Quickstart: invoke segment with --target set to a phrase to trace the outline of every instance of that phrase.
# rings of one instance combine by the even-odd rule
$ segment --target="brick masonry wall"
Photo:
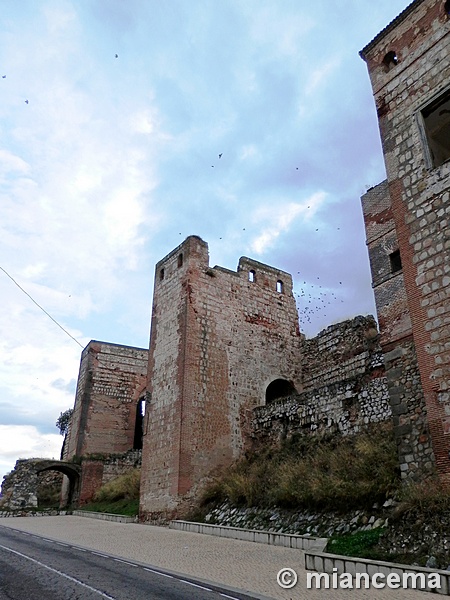
[[[402,270],[393,273],[389,256],[399,248],[388,185],[387,180],[367,192],[362,198],[362,204],[371,272],[378,318],[378,324],[381,336],[380,342],[384,348],[401,339],[412,334],[411,320]]]
[[[240,454],[251,426],[252,408],[264,404],[267,386],[276,379],[283,379],[292,383],[297,390],[301,389],[301,371],[299,361],[300,336],[291,275],[247,258],[241,258],[236,272],[219,267],[209,268],[208,247],[200,238],[192,236],[156,265],[149,364],[150,400],[146,415],[141,486],[141,516],[174,509],[183,497],[194,494],[197,487],[211,470],[229,463]],[[282,292],[277,291],[277,281],[282,282]],[[254,281],[249,280],[249,271],[254,271]]]
[[[403,276],[412,326],[412,331],[436,463],[439,472],[444,479],[450,478],[450,398],[449,394],[450,314],[449,290],[450,276],[448,215],[449,211],[450,160],[437,167],[433,167],[424,133],[421,110],[450,85],[450,23],[443,0],[415,1],[398,19],[362,51],[368,67],[376,102],[390,194],[392,211],[403,267]],[[395,51],[399,63],[388,67],[382,63],[388,51]]]
[[[111,344],[103,342],[91,341],[83,351],[81,361],[74,410],[69,433],[65,446],[65,457],[69,459],[76,455],[123,453],[133,448],[137,404],[146,385],[148,350]]]
[[[100,460],[87,459],[83,461],[82,468],[78,505],[81,506],[92,501],[96,491],[101,487],[103,478],[104,462]]]

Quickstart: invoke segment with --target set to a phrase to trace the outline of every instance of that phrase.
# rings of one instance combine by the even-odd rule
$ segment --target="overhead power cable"
[[[13,282],[20,290],[30,298],[33,303],[53,321],[60,329],[74,341],[82,348],[84,348],[82,344],[75,338],[61,325],[36,301],[34,299],[25,289],[21,287],[18,283],[4,268],[0,266],[0,270],[2,270]]]

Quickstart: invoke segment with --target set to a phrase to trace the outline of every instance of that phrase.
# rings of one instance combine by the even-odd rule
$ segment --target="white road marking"
[[[168,574],[163,573],[152,569],[146,568],[144,566],[144,570],[160,575],[169,578],[174,578],[174,577]]]
[[[228,598],[232,600],[239,600],[238,598],[234,597],[221,593],[220,594],[220,595],[226,598]]]
[[[37,564],[42,567],[82,586],[96,593],[109,600],[116,600],[112,597],[72,577],[45,564],[26,555],[16,551],[10,548],[0,545],[0,548],[22,557],[28,560]]]
[[[179,581],[195,587],[208,591],[212,591],[211,589],[194,583],[192,582],[180,579]]]
[[[101,557],[110,558],[110,557],[104,554],[103,554],[93,551],[90,552],[93,554]]]

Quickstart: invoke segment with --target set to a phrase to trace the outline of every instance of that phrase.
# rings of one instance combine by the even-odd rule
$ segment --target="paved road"
[[[251,600],[246,594],[236,594],[232,596],[218,586],[207,587],[187,578],[178,578],[139,564],[91,551],[24,532],[0,527],[0,600],[100,600],[104,598],[111,600],[221,600],[232,597],[238,600]]]
[[[430,600],[432,596],[428,593],[414,590],[392,589],[345,590],[331,589],[307,589],[303,552],[296,550],[242,541],[137,524],[124,524],[72,516],[56,516],[52,517],[34,517],[0,518],[0,531],[6,527],[42,536],[57,541],[137,563],[149,568],[182,574],[180,578],[190,577],[206,587],[212,587],[211,581],[225,587],[229,596],[239,597],[239,590],[255,598],[282,600],[347,600],[351,598],[358,600]],[[295,568],[299,578],[297,586],[292,589],[281,589],[276,582],[277,572],[284,567]]]

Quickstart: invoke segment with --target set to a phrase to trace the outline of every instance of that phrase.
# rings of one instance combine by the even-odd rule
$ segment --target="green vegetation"
[[[333,537],[329,540],[326,548],[326,552],[346,556],[370,558],[369,559],[389,560],[389,557],[379,551],[376,547],[379,541],[381,534],[386,530],[383,528],[378,528],[367,531],[362,531],[351,534],[347,534]]]
[[[80,508],[80,510],[113,514],[129,516],[135,516],[139,514],[139,500],[131,500],[124,499],[108,502],[95,502],[87,504]]]
[[[398,458],[391,428],[386,425],[371,426],[365,431],[353,436],[336,435],[325,438],[298,436],[285,441],[280,448],[265,448],[239,461],[235,465],[219,474],[205,489],[201,502],[202,507],[227,501],[236,506],[277,507],[289,509],[332,510],[343,512],[349,508],[369,508],[376,502],[382,502],[399,488]]]
[[[449,514],[450,510],[450,493],[449,484],[446,485],[436,477],[421,483],[412,483],[408,485],[403,485],[400,491],[399,498],[400,502],[393,516],[398,519],[404,517],[411,517],[417,514],[421,515],[428,520],[432,519],[439,515]]]
[[[64,412],[61,412],[56,422],[56,426],[59,430],[61,435],[63,435],[63,436],[67,433],[70,421],[73,413],[73,409],[69,409]]]
[[[94,502],[83,506],[82,510],[134,516],[138,514],[139,508],[140,469],[136,468],[110,481],[100,488],[100,489],[95,495]]]

